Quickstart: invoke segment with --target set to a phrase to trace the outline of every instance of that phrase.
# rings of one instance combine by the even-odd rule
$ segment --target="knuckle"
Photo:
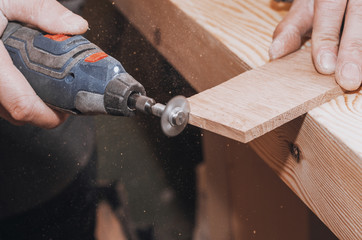
[[[24,122],[28,122],[31,121],[34,115],[36,100],[36,98],[32,96],[23,96],[15,99],[9,109],[9,112],[12,118],[16,121]]]
[[[289,39],[298,38],[300,38],[302,34],[301,33],[300,29],[292,23],[288,23],[286,22],[279,26],[280,28],[277,30],[280,32],[282,32],[287,35]]]
[[[313,44],[321,44],[325,45],[327,44],[331,46],[335,46],[335,47],[339,45],[340,37],[340,33],[339,29],[335,28],[329,28],[325,30],[327,31],[319,32],[313,32],[312,37]]]
[[[344,0],[317,0],[316,3],[316,4],[319,8],[331,10],[335,9],[341,6],[344,6],[346,1]]]
[[[360,56],[362,55],[362,39],[358,39],[360,40],[355,40],[348,42],[347,42],[343,44],[343,48],[341,50],[344,52],[348,52],[350,54]]]

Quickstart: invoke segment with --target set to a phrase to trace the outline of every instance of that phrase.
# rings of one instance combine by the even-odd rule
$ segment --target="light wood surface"
[[[251,68],[264,65],[269,58],[268,53],[268,49],[272,38],[271,34],[286,12],[290,5],[282,3],[279,4],[269,0],[259,0],[255,1],[247,0],[200,0],[169,0],[175,5],[206,30],[210,34],[226,46],[229,50]]]
[[[325,142],[330,141],[331,137],[340,143],[340,145],[357,155],[361,159],[358,161],[359,165],[359,169],[361,172],[362,156],[362,89],[354,93],[346,94],[343,96],[338,97],[323,105],[308,112],[308,121],[313,122],[318,126],[323,128],[330,133],[324,138]]]
[[[247,69],[254,68],[268,62],[267,50],[272,34],[273,28],[285,13],[285,5],[276,4],[271,1],[233,0],[122,0],[117,0],[116,4],[122,11],[169,61],[174,65],[197,90],[205,90],[238,75]],[[273,168],[281,178],[340,239],[361,239],[361,166],[362,157],[361,148],[362,144],[361,115],[361,93],[352,93],[340,97],[312,110],[305,116],[288,123],[251,142],[250,146]],[[292,162],[290,149],[296,143],[302,154],[302,161]],[[262,21],[265,16],[276,16],[274,21],[264,20],[269,23],[261,26],[271,26],[258,28],[255,22]],[[247,34],[240,35],[239,28],[244,29],[248,25],[255,25],[256,31],[249,30]],[[244,14],[241,5],[249,5],[248,18],[238,17]],[[220,152],[226,155],[218,161],[224,162],[228,160],[227,150]],[[266,36],[263,44],[255,39],[262,35]],[[228,109],[233,109],[235,102],[230,100]],[[241,229],[246,225],[240,220],[238,224]],[[224,192],[219,189],[216,195],[221,196]],[[207,108],[214,109],[214,101]],[[277,90],[279,86],[275,86],[270,91]],[[260,4],[265,6],[260,8],[254,6]],[[245,52],[246,59],[239,52]],[[206,95],[200,101],[208,100]],[[237,182],[233,188],[237,192]],[[191,113],[196,114],[195,106]],[[326,78],[320,75],[315,75],[319,78]],[[240,155],[240,164],[244,161]],[[235,132],[232,138],[237,139]],[[239,148],[246,148],[242,144]],[[233,85],[229,89],[234,90]],[[192,104],[196,106],[192,99]]]
[[[362,190],[361,186],[362,180],[361,142],[362,132],[362,115],[360,111],[353,115],[348,124],[345,123],[346,119],[341,119],[339,115],[343,111],[352,112],[361,106],[362,102],[361,93],[338,98],[320,107],[319,111],[313,110],[307,115],[296,119],[289,123],[251,142],[252,147],[280,177],[323,222],[341,239],[362,239],[362,209],[361,202]],[[333,133],[316,121],[323,122],[332,129],[340,131]],[[336,107],[335,113],[330,111]],[[329,138],[334,135],[333,141]],[[350,146],[345,146],[347,141]],[[359,139],[355,138],[359,135]]]
[[[316,107],[344,93],[337,84],[332,76],[322,76],[316,72],[311,60],[310,51],[310,47],[298,52],[292,54],[282,59],[269,63],[261,67],[251,70],[213,88],[198,94],[190,98],[191,110],[189,123],[196,126],[245,143],[250,141],[282,125]]]

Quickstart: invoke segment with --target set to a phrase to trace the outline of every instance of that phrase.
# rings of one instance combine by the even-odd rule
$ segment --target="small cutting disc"
[[[167,104],[164,111],[163,112],[161,118],[161,126],[163,131],[167,136],[172,137],[177,135],[182,132],[188,123],[190,110],[190,106],[188,101],[187,100],[184,96],[177,96],[173,98],[167,103]]]

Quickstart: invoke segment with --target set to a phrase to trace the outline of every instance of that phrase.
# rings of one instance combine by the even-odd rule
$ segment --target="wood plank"
[[[310,47],[268,64],[247,72],[236,77],[211,89],[205,91],[189,98],[191,106],[190,120],[189,123],[196,126],[245,143],[250,141],[276,128],[318,106],[344,93],[337,84],[332,76],[323,76],[317,73],[312,63],[310,55]]]

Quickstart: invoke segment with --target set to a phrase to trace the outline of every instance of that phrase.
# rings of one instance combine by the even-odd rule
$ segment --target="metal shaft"
[[[153,99],[146,96],[142,95],[138,93],[131,94],[128,100],[128,106],[131,110],[135,110],[140,111],[147,114],[153,114],[152,109],[152,108],[156,103],[157,102]]]
[[[163,104],[158,103],[153,99],[143,95],[141,95],[138,93],[134,93],[129,97],[128,101],[128,105],[130,109],[139,111],[147,114],[151,114],[158,117],[161,117],[165,110],[166,106]]]
[[[131,94],[128,100],[128,107],[133,111],[139,111],[144,113],[153,115],[161,118],[161,126],[165,134],[169,136],[174,136],[180,133],[184,129],[188,122],[189,106],[187,102],[186,98],[179,96],[174,98],[166,105],[158,103],[153,99],[135,92],[134,94]]]
[[[161,117],[165,110],[166,106],[162,104],[158,103],[156,103],[156,104],[152,106],[152,114],[156,116]]]

